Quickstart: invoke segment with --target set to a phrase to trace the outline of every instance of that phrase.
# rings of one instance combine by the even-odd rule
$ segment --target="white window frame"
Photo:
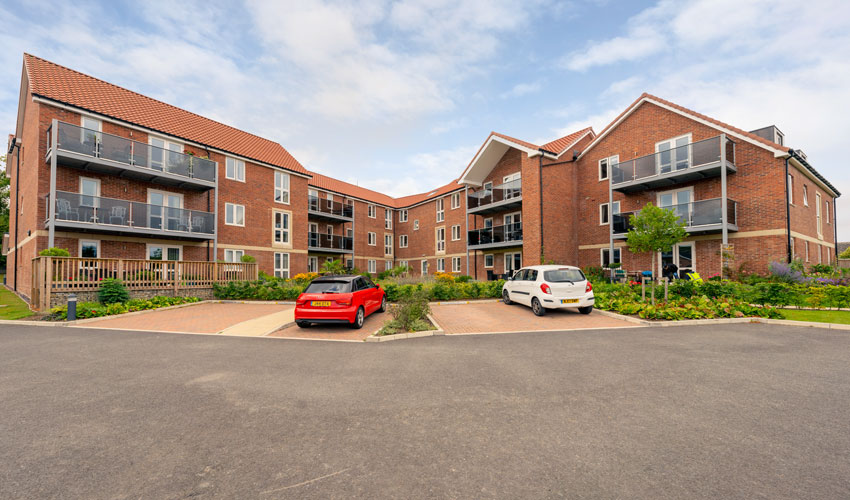
[[[408,236],[406,235],[399,235],[399,248],[407,248],[408,246]]]
[[[314,256],[309,256],[308,259],[308,272],[312,272],[317,273],[319,268],[318,265],[318,257]]]
[[[676,148],[676,142],[680,139],[687,138],[688,140],[687,144],[688,148],[688,166],[686,169],[691,167],[691,163],[693,158],[692,151],[692,146],[693,142],[692,137],[692,133],[689,133],[660,141],[655,144],[655,152],[656,154],[655,159],[656,175],[662,174],[661,170],[660,155],[657,154],[660,153],[659,146],[670,142],[670,151]],[[676,172],[675,165],[671,162],[671,172]],[[675,163],[675,159],[673,158],[671,152],[671,161]]]
[[[459,257],[452,257],[452,272],[455,273],[460,273],[461,271],[461,258]]]
[[[609,180],[611,176],[611,170],[612,166],[619,163],[619,155],[613,155],[608,157],[600,159],[598,162],[598,180],[601,181]],[[603,178],[602,171],[602,166],[604,162],[606,174]]]
[[[804,240],[805,252],[805,262],[809,262],[810,258],[809,253],[809,242],[806,240]]]
[[[290,254],[286,252],[275,252],[273,256],[274,276],[278,278],[289,278],[290,274]],[[285,268],[282,264],[284,255],[285,257],[286,264]],[[281,265],[279,265],[278,260],[280,257]]]
[[[406,260],[403,260],[399,261],[399,266],[408,267],[408,261]]]
[[[614,254],[615,260],[610,262],[617,262],[622,264],[622,251],[621,247],[614,247]],[[600,266],[604,266],[604,260],[605,262],[604,255],[611,252],[609,247],[605,247],[600,249]]]
[[[428,274],[428,269],[429,265],[427,260],[423,259],[420,264],[421,274],[424,275]]]
[[[393,220],[392,215],[392,210],[388,208],[385,208],[385,229],[390,230],[392,229]]]
[[[461,197],[460,199],[460,194],[458,191],[457,193],[453,193],[451,196],[451,208],[452,210],[460,208],[461,202],[460,204]]]
[[[245,255],[245,251],[242,249],[224,249],[223,261],[230,263],[236,263],[241,262],[241,258]],[[238,253],[238,258],[236,257]]]
[[[445,226],[442,226],[435,228],[435,246],[437,254],[444,254],[446,250],[446,235]]]
[[[818,264],[821,264],[822,262],[822,249],[820,244],[816,244],[816,245],[818,249]]]
[[[369,259],[367,264],[368,266],[368,272],[371,274],[375,274],[377,268],[375,259]]]
[[[376,246],[376,233],[374,232],[368,232],[367,235],[367,245],[370,246]]]
[[[794,178],[792,174],[789,173],[787,176],[788,192],[788,200],[787,200],[790,205],[794,205],[793,186],[793,182]]]
[[[826,224],[830,224],[830,204],[828,200],[824,200],[824,216],[825,222]]]
[[[607,202],[599,204],[599,226],[605,226],[609,225],[611,217],[610,210]],[[606,214],[607,212],[607,217],[603,217],[603,208]]]
[[[243,205],[226,202],[225,205],[225,224],[233,226],[244,227],[245,225],[245,206]],[[233,213],[233,218],[232,222],[228,222],[228,207],[232,207]],[[242,215],[242,222],[237,224],[239,209],[241,209]]]
[[[154,243],[147,243],[145,246],[145,260],[150,260],[150,251],[151,247],[161,247],[163,251],[163,259],[159,260],[162,262],[168,261],[167,259],[168,249],[178,249],[178,261],[183,261],[183,247],[180,245],[170,245]]]
[[[292,216],[291,212],[282,210],[273,210],[272,211],[273,218],[272,223],[272,231],[273,233],[272,242],[274,246],[282,246],[291,247],[292,245],[291,231],[292,221]],[[284,224],[279,230],[277,227],[277,218],[278,214],[282,215]],[[278,231],[281,235],[281,241],[278,240]]]
[[[439,198],[435,201],[436,209],[436,222],[439,223],[444,221],[445,219],[444,198]]]
[[[79,179],[79,187],[78,191],[80,195],[80,203],[82,206],[82,200],[83,196],[90,196],[83,193],[83,183],[87,181],[93,182],[95,186],[95,195],[90,195],[94,198],[92,201],[92,208],[99,208],[99,199],[101,196],[101,180],[96,178],[85,177],[81,176]],[[93,216],[97,217],[98,214],[95,212]],[[126,215],[129,217],[129,214]]]
[[[290,203],[290,175],[285,172],[274,170],[274,201],[277,203],[289,205]]]
[[[326,206],[329,210],[333,208],[334,199],[334,195],[330,193],[326,193]]]
[[[507,273],[511,271],[508,264],[513,262],[513,257],[518,254],[520,258],[520,264],[522,261],[522,252],[508,252],[503,254],[504,262],[503,261],[504,267],[504,272]],[[523,268],[521,263],[520,268]]]
[[[414,230],[417,231],[419,230],[419,220],[417,219],[415,220],[414,221]]]
[[[437,272],[445,272],[445,258],[438,258],[437,261]]]
[[[485,254],[484,257],[484,268],[486,269],[490,269],[494,268],[495,258],[494,254]],[[489,257],[490,262],[489,265],[487,263]]]
[[[452,241],[459,241],[461,238],[461,225],[453,225],[451,226],[452,230]]]
[[[225,162],[225,178],[231,180],[245,183],[246,166],[244,160],[231,157],[226,157]],[[229,171],[232,163],[233,167],[233,174],[231,175]]]
[[[408,221],[408,210],[404,209],[403,209],[399,211],[399,223],[403,223]]]
[[[372,204],[368,204],[367,207],[367,214],[369,218],[371,218],[375,219],[376,217],[376,205]]]
[[[103,258],[101,251],[101,240],[87,239],[79,239],[78,242],[78,252],[77,254],[79,258],[93,259],[90,257],[83,257],[82,253],[83,243],[94,243],[96,251],[96,257],[92,258],[97,259]],[[90,267],[89,265],[85,267]]]
[[[803,183],[803,205],[807,207],[808,205],[809,207],[808,198],[807,185]]]
[[[385,271],[388,271],[392,269],[392,260],[385,260]]]
[[[326,233],[329,237],[333,237],[334,233],[334,226],[331,224],[326,224]]]
[[[392,233],[385,233],[384,244],[384,256],[393,256],[393,237]]]
[[[823,226],[822,203],[822,198],[819,192],[816,191],[815,195],[816,197],[816,214],[817,230],[818,238],[822,240],[823,238]]]

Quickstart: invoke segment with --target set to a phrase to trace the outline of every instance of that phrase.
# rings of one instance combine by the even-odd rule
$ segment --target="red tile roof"
[[[177,137],[292,171],[307,174],[306,170],[287,150],[277,143],[176,107],[28,54],[23,55],[31,92],[36,95]]]
[[[552,141],[541,146],[545,150],[558,154],[559,154],[572,145],[590,131],[592,135],[592,127],[588,127],[586,128]]]
[[[407,196],[395,199],[397,209],[411,206],[430,199],[439,197],[459,189],[464,189],[464,186],[458,183],[456,179],[450,183],[425,193]]]
[[[308,172],[313,177],[307,182],[311,186],[330,191],[344,195],[369,201],[391,207],[395,207],[395,199],[387,195],[352,184],[345,182],[320,174],[313,172]]]

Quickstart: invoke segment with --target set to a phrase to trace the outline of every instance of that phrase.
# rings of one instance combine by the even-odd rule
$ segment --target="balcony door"
[[[657,207],[671,209],[678,215],[680,219],[686,222],[690,226],[691,218],[690,216],[693,199],[693,187],[689,188],[664,192],[658,193],[657,198]]]
[[[153,190],[148,190],[148,228],[155,229],[180,230],[188,230],[189,225],[189,221],[183,219],[187,217],[182,210],[183,202],[183,196],[179,194]]]
[[[318,257],[312,256],[313,257],[308,257],[308,272],[313,273],[318,273]]]
[[[521,212],[516,212],[514,213],[504,215],[504,227],[505,241],[508,241],[521,239]]]
[[[80,221],[85,222],[98,222],[98,215],[99,201],[101,184],[99,179],[80,177],[80,186],[79,207]]]
[[[509,175],[503,177],[504,199],[510,199],[515,197],[520,196],[521,192],[520,183],[521,176],[521,172],[516,172],[516,173]]]
[[[675,171],[686,169],[690,166],[690,150],[691,134],[686,135],[660,142],[656,144],[656,164],[657,172],[663,174]]]
[[[319,231],[317,223],[309,223],[309,246],[314,247],[319,247]]]
[[[671,252],[662,252],[659,259],[659,276],[661,276],[665,266],[672,263],[676,265],[678,269],[679,278],[685,278],[685,273],[692,272],[696,272],[695,263],[695,242],[686,242],[675,245]]]

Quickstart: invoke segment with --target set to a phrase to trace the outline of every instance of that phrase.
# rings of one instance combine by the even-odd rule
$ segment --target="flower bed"
[[[115,315],[131,312],[154,309],[189,303],[199,302],[202,299],[195,297],[178,297],[156,296],[149,299],[131,299],[125,302],[118,302],[105,305],[98,302],[82,302],[77,305],[77,319],[84,319]],[[48,319],[53,320],[67,320],[67,305],[52,308]]]

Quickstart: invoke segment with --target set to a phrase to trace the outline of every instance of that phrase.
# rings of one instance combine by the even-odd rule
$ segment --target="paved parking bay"
[[[736,324],[711,326],[572,331],[568,334],[540,333],[427,337],[413,341],[378,343],[319,342],[7,325],[0,330],[0,499],[58,498],[563,498],[696,499],[709,498],[850,499],[850,336],[846,332],[772,325]]]
[[[281,329],[268,335],[270,337],[298,338],[309,339],[361,341],[381,328],[384,322],[392,317],[387,313],[375,312],[367,317],[364,322],[364,326],[360,329],[353,329],[346,325],[332,324],[315,324],[306,329],[293,325]]]
[[[535,316],[529,307],[515,304],[509,306],[499,302],[477,302],[466,304],[444,304],[432,306],[432,315],[447,334],[497,332],[560,330],[572,330],[598,328],[635,327],[635,323],[609,317],[595,311],[588,315],[583,315],[574,310],[552,310],[542,317]]]

